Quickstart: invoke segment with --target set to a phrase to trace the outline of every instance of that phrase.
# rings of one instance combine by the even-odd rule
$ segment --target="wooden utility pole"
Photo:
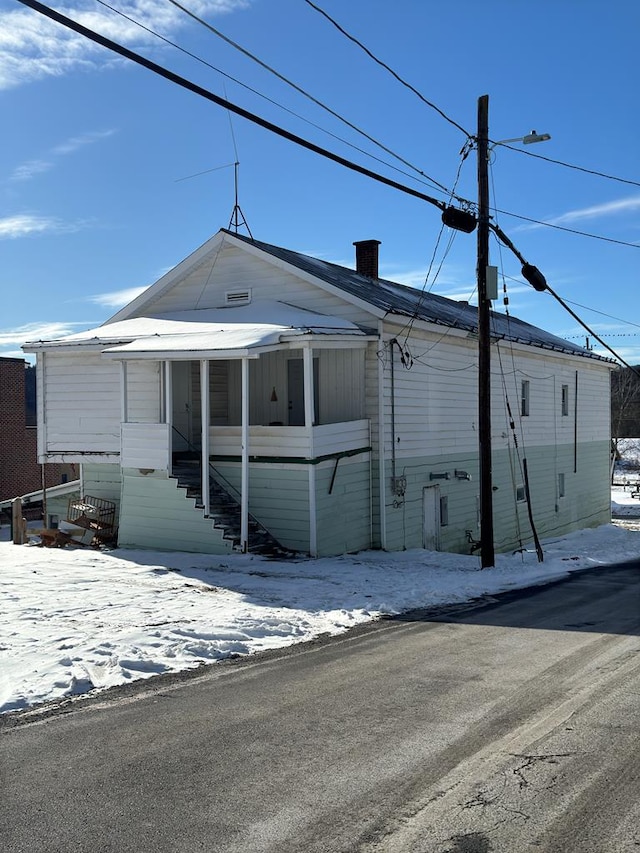
[[[490,328],[490,301],[487,296],[487,269],[489,262],[489,193],[488,170],[488,95],[482,95],[478,101],[477,156],[478,190],[477,271],[478,307],[478,346],[479,350],[478,411],[480,506],[481,567],[486,568],[495,566],[493,515],[492,451],[491,442],[491,377]]]

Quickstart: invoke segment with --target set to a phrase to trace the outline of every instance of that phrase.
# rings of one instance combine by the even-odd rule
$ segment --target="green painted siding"
[[[250,467],[249,480],[249,512],[285,547],[305,552],[309,552],[309,490],[307,465],[266,464],[253,463]],[[228,490],[229,483],[234,487],[229,491],[239,500],[241,477],[241,467],[239,463],[221,463],[214,463],[215,472],[211,474]]]
[[[585,527],[591,527],[610,522],[610,496],[608,476],[609,443],[601,441],[578,445],[577,469],[574,473],[574,449],[572,445],[526,448],[534,519],[540,538],[566,534]],[[449,455],[401,460],[397,470],[398,476],[407,476],[407,490],[402,498],[390,493],[390,476],[387,477],[386,505],[387,511],[387,546],[389,550],[422,547],[423,511],[422,488],[438,483],[441,495],[448,498],[448,525],[440,528],[440,550],[469,554],[470,546],[464,531],[471,530],[473,538],[478,538],[478,454],[462,454],[457,457]],[[531,543],[532,535],[525,502],[516,502],[516,487],[523,483],[518,460],[504,448],[493,453],[494,508],[494,533],[496,550],[505,552]],[[565,497],[558,497],[558,474],[565,474]],[[457,468],[472,475],[471,481],[455,479],[454,472]],[[450,479],[430,479],[430,474],[440,474],[449,472]]]
[[[222,531],[214,528],[211,521],[203,517],[202,510],[195,510],[195,500],[185,497],[185,491],[177,488],[177,481],[156,472],[145,477],[134,469],[126,469],[123,473],[122,504],[118,543],[122,547],[150,548],[225,555],[232,551],[232,543],[222,537]]]
[[[327,461],[316,466],[317,543],[319,556],[329,556],[371,548],[370,482],[370,468],[368,455],[361,455],[356,460],[342,459],[338,464],[332,491],[329,491],[335,468],[335,461]]]

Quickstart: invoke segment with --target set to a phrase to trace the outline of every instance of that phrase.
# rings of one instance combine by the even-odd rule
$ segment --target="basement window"
[[[521,384],[521,416],[529,416],[530,412],[530,382],[527,380],[523,380]]]
[[[561,498],[565,497],[566,493],[565,480],[565,473],[558,473],[558,497]]]
[[[229,307],[239,305],[245,305],[251,303],[252,293],[252,288],[246,288],[244,289],[239,289],[227,291],[225,293],[225,305]]]
[[[440,526],[446,526],[449,524],[448,505],[448,496],[440,496]]]

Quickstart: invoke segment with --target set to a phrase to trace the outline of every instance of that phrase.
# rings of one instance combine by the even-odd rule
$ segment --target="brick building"
[[[34,417],[28,416],[26,386],[26,364],[24,359],[0,357],[0,501],[19,496],[42,489],[42,468],[37,459],[37,433]],[[78,477],[77,466],[69,464],[55,464],[47,463],[45,467],[47,488]]]

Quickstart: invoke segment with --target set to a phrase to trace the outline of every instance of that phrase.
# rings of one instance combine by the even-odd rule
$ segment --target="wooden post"
[[[25,543],[26,539],[26,524],[22,514],[22,500],[19,496],[12,501],[12,540],[14,545],[21,545]]]
[[[478,336],[479,358],[478,428],[479,446],[481,567],[486,568],[495,566],[493,519],[492,454],[491,439],[490,328],[490,301],[487,297],[487,268],[489,261],[489,216],[488,147],[488,95],[483,95],[478,100],[477,166],[478,180],[477,278],[478,288]]]

